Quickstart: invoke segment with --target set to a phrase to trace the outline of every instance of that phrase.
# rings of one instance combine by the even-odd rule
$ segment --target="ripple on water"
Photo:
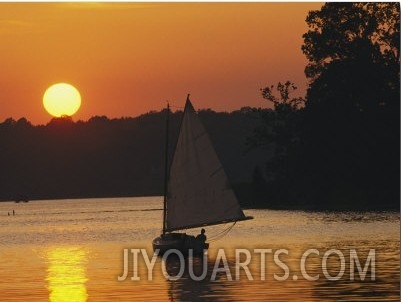
[[[151,248],[151,240],[160,234],[162,198],[151,198],[127,198],[87,200],[37,201],[22,204],[0,203],[0,214],[15,209],[16,216],[4,216],[0,221],[0,254],[2,261],[0,267],[0,296],[3,301],[48,301],[55,297],[65,296],[76,301],[283,301],[399,301],[399,235],[399,213],[389,212],[323,212],[247,210],[245,214],[255,216],[255,220],[239,222],[227,236],[218,241],[211,242],[207,277],[201,281],[193,281],[186,270],[181,280],[168,281],[162,274],[160,258],[156,262],[152,281],[146,280],[147,272],[144,262],[139,268],[141,281],[117,281],[117,276],[121,275],[123,264],[123,249]],[[239,280],[228,281],[225,273],[219,272],[213,281],[211,277],[217,252],[220,247],[226,250],[231,274],[235,280],[235,248],[249,248],[253,259],[249,265],[253,280],[249,280],[244,270],[240,271]],[[372,281],[368,272],[364,281],[357,279],[350,281],[349,251],[352,247],[356,249],[363,265],[370,249],[376,249],[376,279]],[[340,280],[332,281],[326,279],[322,270],[322,259],[325,251],[336,248],[343,252],[346,263],[344,274]],[[311,277],[320,274],[317,281],[307,281],[301,274],[299,263],[303,252],[311,248],[319,250],[321,254],[308,257],[306,266]],[[283,276],[284,270],[274,262],[272,253],[284,248],[289,250],[289,255],[281,254],[280,259],[289,267],[290,275],[286,281],[277,281],[273,275]],[[261,280],[260,255],[253,252],[253,248],[264,248],[273,250],[267,257],[265,280]],[[329,272],[334,275],[341,269],[341,263],[333,256],[328,265]],[[226,226],[207,227],[207,234],[209,239],[218,235]],[[177,271],[177,264],[169,263],[167,269]],[[187,231],[195,235],[199,230]],[[132,259],[129,268],[132,277]]]

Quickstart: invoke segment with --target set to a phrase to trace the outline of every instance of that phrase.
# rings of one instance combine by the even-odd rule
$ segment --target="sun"
[[[81,103],[81,97],[79,91],[73,86],[67,83],[58,83],[48,87],[43,96],[43,103],[44,107],[48,113],[55,117],[67,116],[71,116],[77,112],[80,107]]]

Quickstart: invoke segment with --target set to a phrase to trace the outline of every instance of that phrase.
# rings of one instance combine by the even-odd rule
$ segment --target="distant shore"
[[[348,211],[353,212],[355,211],[360,212],[374,212],[391,211],[398,212],[400,211],[400,207],[393,204],[387,204],[383,203],[379,205],[373,206],[372,205],[368,207],[364,206],[357,207],[357,204],[347,205],[341,203],[336,206],[331,205],[325,207],[314,204],[308,204],[300,205],[287,203],[282,205],[273,203],[257,204],[251,205],[240,202],[242,208],[246,210],[257,209],[279,210],[286,211],[286,210],[293,211],[321,212],[344,212]],[[81,200],[90,199],[124,198],[158,197],[162,200],[163,196],[155,196],[151,195],[145,196],[141,196],[100,196],[92,197],[94,196],[70,197],[66,196],[54,198],[46,198],[34,199],[27,201],[22,202],[18,201],[10,200],[0,200],[0,202],[12,202],[20,204],[25,204],[29,202],[41,201],[46,200],[54,200],[55,202],[59,201],[73,199],[71,200],[83,199]]]

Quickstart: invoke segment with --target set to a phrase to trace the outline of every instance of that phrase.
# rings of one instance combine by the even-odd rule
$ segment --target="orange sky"
[[[74,116],[74,120],[86,120],[95,115],[105,115],[109,117],[134,116],[153,110],[160,110],[168,99],[173,106],[183,106],[187,93],[191,93],[191,98],[196,108],[211,108],[217,111],[229,111],[246,106],[266,107],[268,103],[261,98],[259,89],[267,85],[288,79],[296,83],[304,93],[306,81],[303,71],[307,61],[300,49],[302,44],[302,34],[308,30],[305,21],[308,11],[321,8],[322,3],[0,3],[0,122],[9,117],[16,119],[24,116],[34,124],[45,124],[52,118],[42,106],[42,96],[47,87],[57,82],[68,82],[75,86],[82,94],[82,106]]]

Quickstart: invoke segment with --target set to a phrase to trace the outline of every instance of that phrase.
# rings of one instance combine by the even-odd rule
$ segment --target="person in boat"
[[[196,240],[200,242],[205,243],[207,238],[205,234],[205,228],[204,230],[202,227],[201,232],[198,236],[197,234]]]

